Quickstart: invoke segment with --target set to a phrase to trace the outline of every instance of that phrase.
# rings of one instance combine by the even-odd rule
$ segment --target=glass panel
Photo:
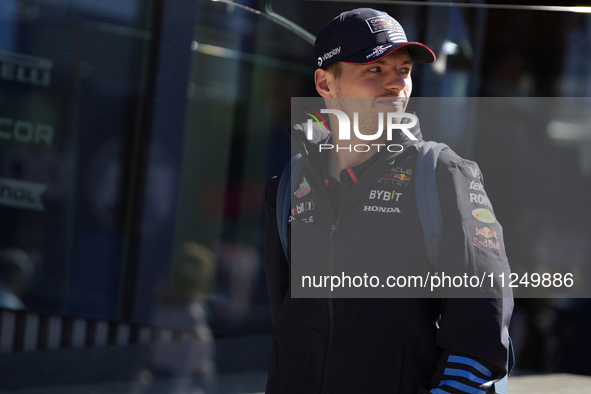
[[[311,46],[290,32],[266,19],[243,10],[219,3],[202,8],[201,20],[217,23],[197,23],[192,44],[193,58],[189,84],[180,195],[177,211],[173,276],[177,276],[195,262],[187,256],[199,245],[215,252],[215,284],[210,285],[212,294],[209,300],[211,324],[216,333],[255,333],[268,332],[270,324],[264,274],[262,264],[262,244],[263,222],[261,209],[266,178],[280,170],[289,151],[289,137],[280,131],[289,115],[289,108],[280,104],[294,95],[315,93],[310,79],[314,69],[302,61],[301,53],[311,56]]]
[[[27,266],[21,279],[28,284],[18,295],[26,307],[39,310],[62,312],[99,317],[119,317],[123,282],[125,235],[130,181],[129,176],[134,151],[131,147],[138,128],[141,94],[145,86],[142,60],[146,55],[150,39],[145,16],[147,5],[134,0],[96,1],[0,1],[0,26],[0,202],[0,248],[20,248],[29,256],[20,263]]]

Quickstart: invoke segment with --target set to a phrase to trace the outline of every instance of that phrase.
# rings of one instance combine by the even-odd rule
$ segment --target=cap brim
[[[396,43],[393,42],[384,44],[380,46],[384,48],[383,52],[376,51],[376,46],[363,51],[358,52],[341,60],[346,63],[357,64],[369,64],[378,61],[387,56],[396,50],[405,47],[407,50],[413,62],[422,63],[433,63],[436,59],[436,57],[432,50],[425,45],[417,42]],[[370,56],[375,52],[377,53],[374,57]]]

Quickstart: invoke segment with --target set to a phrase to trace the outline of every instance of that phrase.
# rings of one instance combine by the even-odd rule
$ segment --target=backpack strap
[[[305,165],[305,161],[301,154],[296,154],[285,167],[280,180],[277,193],[276,210],[276,214],[279,234],[283,249],[286,256],[289,260],[287,249],[288,227],[288,220],[290,216],[291,204],[291,194],[296,190],[299,177]]]
[[[438,156],[442,149],[450,149],[446,144],[429,141],[423,144],[419,150],[415,171],[415,190],[417,206],[423,232],[425,248],[428,259],[435,268],[438,269],[439,250],[442,237],[443,218],[436,181],[436,169]],[[492,385],[488,393],[507,394],[508,386],[508,376],[513,368],[515,361],[513,345],[510,337],[508,337],[508,371],[507,375],[497,382]]]
[[[445,144],[432,141],[426,141],[420,148],[418,154],[415,172],[415,192],[417,205],[424,238],[425,250],[429,261],[437,269],[438,263],[440,244],[442,236],[443,218],[439,198],[436,179],[436,169],[438,156],[441,150],[450,148]]]

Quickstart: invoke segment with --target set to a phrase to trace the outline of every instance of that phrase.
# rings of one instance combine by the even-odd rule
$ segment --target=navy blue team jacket
[[[272,352],[266,394],[427,393],[449,380],[448,371],[462,369],[452,361],[464,357],[478,361],[490,371],[492,381],[504,377],[507,369],[508,326],[513,307],[513,298],[292,298],[290,290],[290,263],[284,253],[278,234],[275,205],[279,179],[274,177],[266,187],[265,265],[273,324]],[[356,168],[346,170],[353,182],[348,196],[337,210],[327,190],[328,181],[319,167],[320,158],[315,144],[305,139],[303,129],[296,126],[292,131],[293,142],[309,161],[298,181],[307,186],[293,204],[313,203],[314,210],[298,215],[296,206],[288,226],[306,226],[302,232],[311,238],[303,241],[320,245],[320,252],[314,252],[320,265],[334,246],[334,256],[356,253],[359,248],[387,248],[396,264],[428,267],[414,193],[413,172],[417,155],[417,142],[400,137],[397,142],[405,147],[398,155],[384,151],[360,174],[355,174]],[[476,164],[448,150],[441,152],[437,167],[437,180],[444,220],[444,235],[441,243],[440,269],[477,275],[493,266],[508,272],[501,229],[483,187],[482,176]],[[372,232],[371,220],[387,220],[391,231],[387,234]],[[334,231],[335,215],[331,212],[338,212],[339,224],[335,238],[341,242],[329,246],[329,232]],[[462,388],[478,379],[472,378],[440,392],[465,392]],[[398,198],[378,199],[379,191],[400,193]],[[414,133],[420,142],[422,138],[417,127]]]

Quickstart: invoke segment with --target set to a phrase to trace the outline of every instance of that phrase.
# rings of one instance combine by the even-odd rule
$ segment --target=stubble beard
[[[384,112],[375,108],[374,102],[375,98],[369,97],[343,97],[341,86],[337,86],[335,90],[336,95],[335,99],[336,108],[346,113],[350,119],[351,125],[351,135],[354,135],[353,129],[354,113],[358,113],[358,125],[360,133],[366,135],[372,135],[377,132],[379,124],[379,112]],[[386,125],[385,112],[382,116],[383,123],[382,132],[384,132]]]

